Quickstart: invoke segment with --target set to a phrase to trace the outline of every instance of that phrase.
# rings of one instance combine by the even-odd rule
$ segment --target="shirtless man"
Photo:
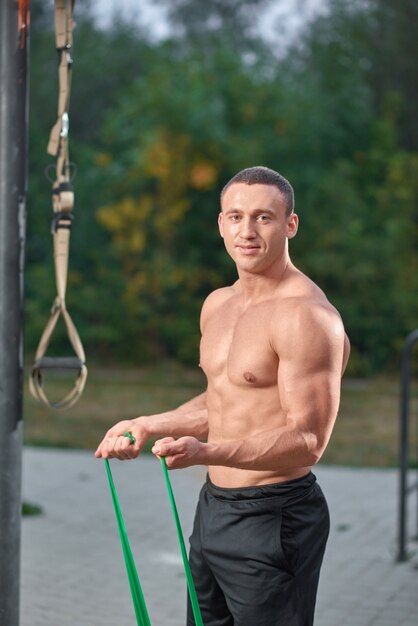
[[[252,167],[238,173],[222,190],[219,228],[227,250],[236,265],[239,279],[231,286],[214,291],[204,303],[201,316],[201,366],[207,377],[207,391],[172,411],[120,422],[108,431],[96,451],[96,457],[130,459],[137,457],[149,437],[162,436],[153,446],[153,454],[165,457],[169,470],[200,464],[208,466],[208,477],[200,495],[191,542],[190,561],[205,626],[312,626],[319,574],[329,530],[328,506],[311,468],[319,461],[328,443],[339,407],[341,378],[348,359],[349,345],[340,316],[319,288],[290,262],[287,242],[296,235],[298,227],[292,187],[280,174],[264,167]],[[128,429],[137,438],[134,445],[123,435]],[[189,606],[188,626],[195,624]]]

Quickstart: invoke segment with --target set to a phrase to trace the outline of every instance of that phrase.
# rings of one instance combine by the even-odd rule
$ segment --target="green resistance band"
[[[132,597],[137,623],[138,626],[151,626],[151,624],[142,590],[130,546],[126,529],[120,507],[108,459],[105,459],[105,464],[111,493],[117,521],[120,538]]]
[[[165,458],[161,456],[161,462],[168,492],[171,506],[174,518],[184,566],[189,594],[196,626],[204,626],[201,614],[196,592],[184,542],[184,539],[176,505],[167,469]]]
[[[105,463],[113,502],[115,510],[126,568],[138,626],[151,626],[147,609],[135,565],[117,495],[108,460],[106,458]],[[168,492],[170,502],[178,536],[192,609],[196,626],[204,626],[200,611],[199,605],[185,546],[184,539],[178,514],[173,492],[168,473],[165,459],[162,457],[161,462]],[[130,438],[133,444],[136,441],[130,432],[124,435]]]

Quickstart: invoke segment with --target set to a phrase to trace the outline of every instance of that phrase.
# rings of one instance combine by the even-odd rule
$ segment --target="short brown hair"
[[[293,213],[295,204],[294,197],[294,191],[289,181],[276,171],[264,166],[254,166],[242,170],[229,180],[222,190],[221,195],[221,201],[226,190],[232,185],[236,183],[244,183],[249,185],[256,184],[260,184],[276,186],[282,194],[284,198],[286,206],[286,216],[289,217]]]

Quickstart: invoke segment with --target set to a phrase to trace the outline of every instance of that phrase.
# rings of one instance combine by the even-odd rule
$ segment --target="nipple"
[[[250,383],[254,383],[256,380],[256,378],[251,372],[247,371],[243,374],[245,380]]]

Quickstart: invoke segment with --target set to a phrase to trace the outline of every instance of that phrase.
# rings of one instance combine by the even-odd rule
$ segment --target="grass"
[[[175,407],[203,390],[205,385],[204,378],[198,368],[192,371],[174,363],[166,363],[160,366],[141,369],[127,369],[123,368],[107,369],[91,367],[86,388],[82,398],[73,408],[62,412],[50,410],[34,401],[29,394],[25,392],[25,443],[29,445],[89,449],[94,450],[107,429],[117,421],[144,414],[155,413]],[[392,467],[398,464],[399,398],[399,383],[397,379],[380,377],[367,380],[344,380],[340,410],[330,444],[323,458],[323,463],[356,466]],[[411,451],[415,452],[418,447],[417,434],[418,394],[415,388],[411,404]],[[60,379],[50,383],[56,399],[71,388],[71,380]],[[412,461],[416,463],[416,456],[412,455]]]
[[[22,516],[33,516],[42,515],[43,511],[41,507],[33,503],[26,502],[22,502]]]
[[[399,464],[399,380],[395,378],[378,377],[367,380],[352,380],[348,379],[343,382],[343,389],[339,414],[335,426],[331,441],[323,458],[324,463],[359,466],[391,467]],[[416,464],[418,413],[418,395],[416,385],[413,390],[410,408],[411,437],[410,442],[411,465]]]
[[[49,446],[71,448],[95,449],[105,432],[117,421],[143,415],[157,413],[175,407],[204,390],[204,380],[200,370],[193,372],[174,363],[165,363],[163,366],[143,369],[106,369],[91,367],[83,396],[75,406],[66,411],[54,411],[38,403],[26,391],[24,404],[25,430],[25,444],[37,446]],[[50,381],[51,395],[46,387],[48,397],[57,400],[71,389],[72,379],[61,377]]]

